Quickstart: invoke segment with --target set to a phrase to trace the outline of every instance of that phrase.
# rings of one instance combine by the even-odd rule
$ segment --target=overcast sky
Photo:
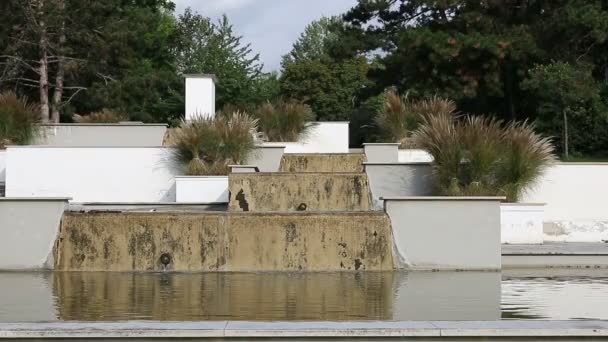
[[[279,70],[281,56],[289,52],[293,43],[308,23],[323,16],[330,16],[344,13],[355,4],[357,0],[173,0],[177,6],[177,12],[181,13],[186,7],[190,7],[201,14],[215,19],[225,13],[234,25],[237,32],[244,37],[244,41],[252,44],[252,50],[259,52],[266,71]]]

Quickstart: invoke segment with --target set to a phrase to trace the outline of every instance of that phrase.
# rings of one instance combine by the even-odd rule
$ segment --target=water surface
[[[0,322],[71,321],[169,320],[174,321],[227,320],[477,320],[520,319],[608,319],[608,275],[589,271],[578,274],[563,274],[528,271],[522,274],[504,274],[488,272],[376,272],[344,273],[223,273],[185,274],[82,272],[16,273],[0,273]]]

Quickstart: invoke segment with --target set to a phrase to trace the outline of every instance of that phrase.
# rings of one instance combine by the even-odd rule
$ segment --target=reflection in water
[[[563,277],[555,278],[529,278],[504,276],[501,295],[501,274],[488,272],[379,272],[349,273],[216,273],[194,274],[59,272],[55,273],[0,273],[0,322],[23,321],[81,320],[83,321],[154,320],[190,321],[195,320],[494,320],[502,318],[576,319],[581,318],[608,319],[608,278]]]
[[[262,274],[248,273],[226,274],[216,273],[187,274],[55,273],[53,287],[60,320],[124,320],[128,319],[175,320],[330,320],[392,319],[392,273],[296,273],[270,273]]]

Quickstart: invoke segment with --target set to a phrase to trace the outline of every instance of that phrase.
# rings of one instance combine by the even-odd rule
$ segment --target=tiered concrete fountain
[[[186,213],[135,213],[131,212],[65,213],[55,251],[55,269],[60,270],[101,271],[287,271],[388,270],[393,268],[391,221],[384,212],[370,211],[371,201],[367,178],[362,167],[364,156],[360,154],[329,154],[325,155],[286,155],[282,161],[281,172],[267,173],[234,173],[230,175],[230,202],[228,212]]]

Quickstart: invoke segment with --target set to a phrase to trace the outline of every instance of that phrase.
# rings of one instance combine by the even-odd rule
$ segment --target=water
[[[487,320],[510,319],[608,319],[608,273],[604,271],[585,271],[581,274],[551,271],[547,275],[533,270],[524,273],[430,272],[305,273],[171,274],[128,273],[0,273],[0,322],[27,322],[68,320],[91,321],[155,320],[186,321],[213,320]]]

